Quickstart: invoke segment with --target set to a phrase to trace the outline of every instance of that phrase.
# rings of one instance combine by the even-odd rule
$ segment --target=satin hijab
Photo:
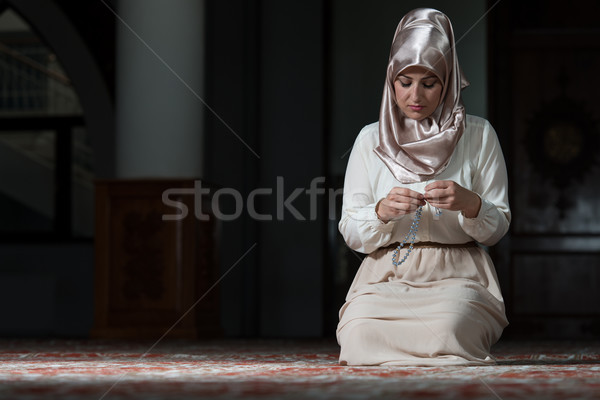
[[[461,98],[461,90],[469,84],[461,72],[456,53],[452,26],[448,17],[439,11],[432,9],[416,9],[405,15],[399,23],[392,43],[379,119],[379,146],[374,150],[399,182],[406,183],[419,182],[432,179],[447,167],[455,147],[463,132],[465,125],[465,111]],[[440,103],[432,115],[420,121],[407,118],[397,104],[395,99],[394,82],[402,71],[411,66],[421,66],[433,72],[439,79],[443,86]]]

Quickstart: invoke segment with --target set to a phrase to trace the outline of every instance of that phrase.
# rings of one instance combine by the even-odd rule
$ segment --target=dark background
[[[426,6],[444,11],[453,21],[460,63],[472,85],[463,94],[468,113],[488,118],[499,134],[509,169],[513,221],[510,234],[492,250],[511,323],[504,337],[582,339],[600,336],[600,216],[597,184],[600,173],[598,155],[600,42],[599,7],[596,1],[547,2],[543,1],[354,1],[331,0],[317,1],[234,0],[205,2],[205,16],[197,22],[205,26],[205,68],[203,100],[261,157],[257,159],[201,102],[197,104],[205,119],[202,180],[246,194],[258,187],[274,188],[278,177],[284,177],[286,196],[295,188],[308,188],[313,177],[325,177],[325,189],[341,189],[348,151],[362,126],[376,121],[391,38],[400,18],[411,9]],[[228,271],[251,246],[256,245],[219,284],[221,320],[225,337],[329,337],[334,335],[337,312],[362,256],[346,249],[337,231],[335,218],[329,218],[329,196],[321,196],[315,221],[254,221],[248,215],[222,224],[218,246],[220,274]],[[14,228],[3,230],[0,245],[0,334],[6,336],[87,337],[93,323],[94,285],[93,278],[94,260],[93,235],[76,236],[56,230],[44,236]],[[115,177],[115,103],[117,19],[101,1],[36,0],[4,1],[0,5],[17,11],[62,63],[81,101],[83,122],[92,137],[94,175],[98,178]],[[272,200],[262,198],[256,208],[267,213],[275,210]],[[308,216],[309,199],[301,198],[293,204],[302,213]],[[3,126],[23,122],[0,116]],[[165,7],[177,7],[177,1],[165,1]],[[118,11],[118,0],[106,3]],[[22,171],[10,172],[18,178]]]

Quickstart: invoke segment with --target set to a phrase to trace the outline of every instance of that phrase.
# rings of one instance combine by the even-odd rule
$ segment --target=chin
[[[429,116],[427,115],[418,114],[416,115],[411,113],[406,115],[407,117],[414,120],[419,121],[426,119]]]
[[[414,112],[411,110],[407,111],[409,112],[404,112],[403,110],[403,113],[407,118],[419,121],[423,120],[430,116],[432,114],[426,114],[422,112]]]

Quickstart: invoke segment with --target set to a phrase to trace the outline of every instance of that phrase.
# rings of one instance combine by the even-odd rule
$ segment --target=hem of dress
[[[461,357],[453,356],[448,357],[439,357],[418,359],[420,358],[402,360],[384,361],[377,363],[349,363],[346,361],[340,360],[338,365],[351,367],[362,366],[366,367],[370,366],[374,367],[381,366],[396,366],[419,367],[457,366],[487,366],[496,365],[497,363],[495,359],[489,356],[482,360],[468,360]]]

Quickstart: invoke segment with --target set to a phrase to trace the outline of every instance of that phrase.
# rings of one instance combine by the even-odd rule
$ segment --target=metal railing
[[[31,168],[45,166],[47,175],[53,177],[53,207],[50,218],[54,222],[51,230],[13,232],[0,229],[0,239],[4,240],[35,237],[61,239],[73,237],[73,185],[74,179],[91,182],[93,178],[91,166],[92,151],[86,140],[74,140],[74,131],[85,126],[82,111],[77,95],[71,83],[54,54],[30,32],[4,32],[0,38],[0,146],[4,146],[30,160]],[[45,138],[32,145],[27,137]],[[9,191],[5,186],[0,181],[0,191]],[[37,134],[26,136],[26,132],[34,132]],[[13,173],[27,175],[20,171],[13,171]],[[25,186],[31,182],[21,182]],[[0,162],[8,163],[7,159]]]

